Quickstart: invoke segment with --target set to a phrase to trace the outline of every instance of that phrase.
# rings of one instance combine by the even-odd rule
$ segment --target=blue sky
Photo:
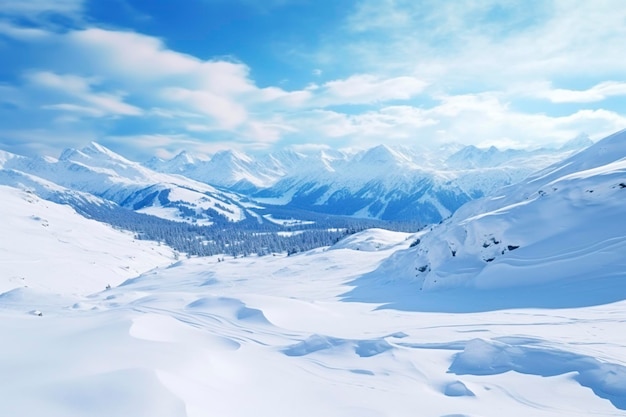
[[[154,155],[169,157],[182,150],[207,154],[227,147],[251,152],[287,147],[301,149],[318,147],[351,148],[381,144],[428,145],[456,142],[480,146],[531,147],[558,145],[584,132],[596,140],[626,126],[626,3],[621,0],[502,1],[490,0],[443,1],[431,0],[186,0],[0,0],[0,147],[14,153],[56,155],[65,147],[80,147],[94,140],[130,157],[142,160]]]

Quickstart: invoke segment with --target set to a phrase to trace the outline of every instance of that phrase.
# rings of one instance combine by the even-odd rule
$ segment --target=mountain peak
[[[0,150],[0,168],[2,168],[6,162],[12,159],[16,158],[20,157],[19,156],[9,152],[2,150]]]
[[[568,141],[559,148],[565,150],[581,150],[593,145],[593,142],[586,133],[583,133]]]
[[[196,162],[196,158],[188,153],[188,152],[184,150],[180,152],[173,158],[172,158],[170,162],[174,162],[177,164],[193,164]]]
[[[212,157],[210,161],[214,163],[219,162],[238,162],[251,163],[252,159],[247,155],[241,152],[230,149],[216,152]]]
[[[361,163],[372,164],[383,164],[392,163],[396,164],[404,162],[409,162],[405,156],[397,152],[386,145],[382,144],[375,147],[371,148],[365,152],[361,158]]]
[[[89,145],[87,147],[83,148],[83,152],[88,153],[86,152],[96,153],[109,154],[113,153],[112,151],[100,144],[94,141],[91,141]]]
[[[126,159],[126,158],[95,142],[90,142],[90,144],[80,150],[73,148],[69,148],[63,151],[58,159],[65,161],[72,160],[80,161],[96,159],[107,160],[114,160],[121,161],[125,163],[132,163]]]

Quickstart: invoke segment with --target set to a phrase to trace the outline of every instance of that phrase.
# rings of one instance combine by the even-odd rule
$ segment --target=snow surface
[[[108,285],[117,285],[129,278],[160,265],[164,266],[172,262],[174,254],[171,249],[146,241],[135,241],[130,233],[121,232],[95,221],[87,220],[69,207],[41,199],[32,193],[0,185],[1,204],[0,209],[0,237],[0,292],[16,290],[15,297],[18,293],[45,292],[56,294],[84,294],[103,290]]]
[[[291,218],[292,219],[279,219],[272,216],[271,214],[266,214],[268,215],[263,215],[262,217],[271,222],[275,224],[278,224],[285,227],[303,225],[308,225],[315,224],[315,222],[311,221],[300,220]]]
[[[92,273],[92,266],[59,264],[54,288],[18,293],[14,290],[0,294],[0,331],[3,336],[0,359],[1,415],[178,417],[189,416],[409,416],[614,416],[623,415],[626,408],[626,337],[620,330],[626,320],[626,303],[576,309],[530,309],[461,314],[415,312],[376,308],[375,304],[342,302],[352,280],[373,271],[395,252],[406,249],[417,236],[371,229],[351,237],[331,250],[321,249],[293,256],[233,258],[218,262],[218,257],[187,259],[142,274],[108,290],[68,294],[63,291],[79,272]],[[382,244],[374,251],[356,250],[374,242]],[[47,249],[59,257],[65,249],[50,245]],[[49,266],[39,263],[39,273],[46,276]]]

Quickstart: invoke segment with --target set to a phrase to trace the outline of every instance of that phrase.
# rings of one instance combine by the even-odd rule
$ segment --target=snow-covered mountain
[[[216,186],[240,191],[253,190],[268,186],[287,173],[285,166],[292,167],[299,154],[285,152],[270,156],[262,160],[257,160],[242,152],[231,150],[225,150],[215,153],[210,159],[206,160],[195,157],[184,151],[180,153],[170,160],[165,160],[153,158],[143,165],[159,172],[179,174],[195,180]]]
[[[465,203],[484,195],[490,195],[498,188],[521,180],[537,169],[574,153],[588,143],[580,137],[561,150],[517,151],[500,151],[495,148],[485,149],[449,146],[439,152],[381,145],[355,154],[325,149],[303,153],[289,150],[253,157],[237,151],[222,151],[205,160],[183,152],[168,161],[154,159],[143,165],[129,160],[95,142],[82,149],[66,149],[58,159],[47,157],[28,158],[4,152],[0,159],[1,174],[5,184],[16,185],[17,177],[26,175],[31,186],[42,180],[71,191],[68,195],[77,196],[73,192],[87,193],[129,209],[171,220],[210,224],[218,220],[239,221],[249,219],[264,219],[254,208],[280,206],[282,211],[292,210],[393,221],[410,221],[425,224],[438,222],[448,217]],[[69,197],[59,197],[63,192],[55,190],[55,201],[69,201]],[[37,189],[50,189],[48,184]]]
[[[148,162],[149,167],[165,172],[179,173],[193,179],[242,193],[262,203],[280,205],[324,213],[388,220],[416,220],[425,223],[437,222],[449,216],[464,203],[481,196],[491,194],[500,187],[520,181],[533,172],[585,148],[592,142],[585,136],[572,141],[560,149],[518,150],[500,150],[494,147],[486,149],[448,145],[437,150],[425,148],[394,147],[383,145],[352,154],[331,150],[300,152],[286,150],[271,154],[252,156],[232,151],[219,152],[206,162],[182,153],[170,161]]]
[[[393,277],[410,284],[414,295],[410,301],[405,299],[407,308],[441,308],[441,297],[448,297],[447,310],[486,309],[519,306],[576,306],[587,303],[600,304],[626,298],[626,220],[626,130],[608,137],[563,161],[539,171],[520,183],[501,189],[497,195],[473,201],[463,206],[448,220],[424,233],[411,249],[395,254],[370,278]],[[555,290],[561,294],[557,299],[553,298]],[[352,296],[358,298],[358,290]]]
[[[397,149],[381,145],[335,165],[329,169],[303,175],[296,172],[289,174],[272,186],[253,194],[253,198],[266,203],[289,204],[315,211],[338,214],[393,220],[417,219],[425,224],[439,221],[449,216],[465,203],[480,196],[491,194],[500,187],[520,181],[533,172],[576,152],[571,149],[539,152],[484,150],[468,147],[448,157],[446,162],[437,165],[431,160],[418,159],[418,154],[401,148]],[[471,165],[458,163],[459,159],[466,157],[470,150],[475,157]],[[493,155],[498,154],[497,162]]]
[[[0,155],[0,177],[3,184],[15,186],[24,182],[18,177],[28,177],[29,186],[46,183],[45,187],[37,187],[38,190],[50,189],[52,183],[59,187],[55,194],[58,201],[62,188],[72,192],[87,193],[133,210],[172,220],[210,223],[214,221],[216,216],[234,221],[245,220],[247,210],[239,201],[237,195],[219,190],[209,185],[178,175],[158,173],[125,158],[96,143],[92,144],[80,150],[74,149],[66,149],[58,159],[47,157],[28,158],[4,152]]]

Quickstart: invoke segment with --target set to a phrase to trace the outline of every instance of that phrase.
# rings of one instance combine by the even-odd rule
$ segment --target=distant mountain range
[[[196,180],[242,194],[263,204],[284,206],[324,213],[388,220],[418,220],[424,223],[437,222],[449,216],[463,204],[473,199],[492,193],[500,187],[520,181],[535,171],[567,157],[593,144],[587,136],[580,136],[558,149],[520,150],[500,150],[494,147],[483,149],[472,146],[449,145],[435,150],[423,148],[394,147],[383,145],[352,154],[335,150],[321,150],[306,153],[287,150],[275,153],[252,156],[237,151],[221,151],[205,161],[184,151],[170,160],[152,159],[144,165],[159,172],[183,175]]]
[[[44,157],[29,158],[5,152],[0,153],[0,184],[35,188],[41,196],[67,202],[100,199],[98,204],[113,204],[142,213],[172,220],[211,225],[217,221],[268,221],[273,210],[278,210],[285,217],[298,219],[301,214],[288,214],[307,212],[391,221],[409,221],[422,224],[436,223],[448,217],[466,202],[492,193],[500,187],[520,181],[533,172],[573,154],[592,143],[588,138],[578,138],[560,149],[542,149],[534,151],[482,149],[471,146],[449,146],[436,151],[382,145],[354,154],[332,150],[321,150],[307,153],[290,150],[253,156],[230,150],[216,153],[207,161],[183,151],[171,160],[152,159],[144,164],[131,161],[95,142],[81,150],[67,149],[58,158]]]

